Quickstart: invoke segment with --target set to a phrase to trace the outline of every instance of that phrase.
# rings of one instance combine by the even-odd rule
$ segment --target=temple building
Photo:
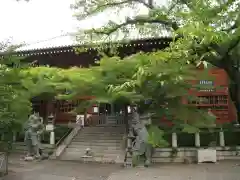
[[[43,47],[41,45],[33,47],[23,47],[17,50],[18,56],[24,57],[26,62],[33,63],[37,66],[42,65],[48,65],[51,67],[67,68],[72,67],[88,67],[91,65],[95,65],[99,58],[97,55],[97,50],[98,46],[71,45],[63,46],[56,46],[49,47],[49,44]],[[193,82],[191,83],[201,85],[205,87],[197,91],[192,89],[189,90],[189,93],[194,93],[200,98],[200,102],[190,102],[199,108],[212,109],[213,113],[217,116],[217,121],[222,123],[236,120],[236,116],[234,111],[234,107],[231,101],[228,90],[228,84],[229,84],[227,75],[225,71],[215,67],[209,68],[209,75],[215,78],[212,82],[204,79],[197,82]],[[68,113],[71,111],[78,105],[78,101],[72,102],[56,100],[57,101],[50,101],[46,99],[41,99],[41,97],[37,97],[33,99],[33,107],[34,111],[39,112],[41,116],[45,118],[50,114],[55,114],[55,123],[62,124],[75,121],[76,117]],[[168,46],[171,41],[171,37],[163,37],[156,39],[149,39],[133,40],[126,43],[118,43],[118,51],[121,58],[141,51],[146,52],[150,52],[157,49],[162,49]],[[95,117],[104,117],[113,115],[122,110],[113,107],[113,105],[105,104],[100,104],[98,108],[94,107],[87,112]],[[82,53],[76,53],[76,47],[82,47],[87,48],[87,51]],[[111,45],[106,43],[104,45],[107,49]]]
[[[94,106],[88,110],[87,121],[83,124],[90,127],[82,128],[78,125],[58,144],[54,152],[55,157],[62,160],[72,160],[106,162],[116,163],[125,161],[125,148],[123,148],[123,140],[126,135],[126,122],[121,114],[121,110],[112,104],[107,104],[101,103]],[[50,42],[46,46],[22,47],[16,51],[18,56],[23,57],[24,61],[36,65],[34,66],[46,65],[53,67],[65,68],[74,67],[88,67],[96,64],[99,59],[97,52],[98,46],[91,46],[72,44],[61,46],[54,44],[53,46]],[[236,121],[236,112],[230,97],[228,89],[229,81],[226,72],[222,69],[211,67],[208,70],[209,76],[213,77],[213,80],[205,79],[197,81],[192,81],[192,88],[189,89],[189,94],[193,94],[199,97],[199,101],[184,102],[196,106],[200,109],[211,109],[211,111],[217,118],[217,123],[230,123]],[[69,125],[69,123],[77,125],[77,115],[70,113],[78,104],[78,100],[72,101],[67,101],[50,99],[43,96],[39,96],[32,99],[33,107],[33,111],[38,112],[45,120],[50,115],[54,115],[54,124]],[[120,57],[125,57],[136,53],[140,51],[147,52],[164,49],[172,41],[172,37],[162,37],[158,38],[140,39],[118,43],[118,50]],[[176,133],[172,133],[171,139],[172,147],[177,147],[177,137]],[[195,140],[196,146],[200,146],[200,136],[196,133]],[[76,53],[77,47],[85,47],[87,51],[80,53]],[[95,154],[91,157],[85,155],[86,149],[90,150]],[[112,44],[105,43],[100,45],[108,49]],[[201,65],[196,68],[196,71],[201,71],[204,67]],[[156,153],[157,162],[163,162]],[[222,136],[219,144],[223,145]],[[169,121],[162,119],[161,121]],[[195,88],[197,86],[201,88]]]

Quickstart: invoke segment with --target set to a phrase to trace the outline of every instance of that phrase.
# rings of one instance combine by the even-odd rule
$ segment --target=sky
[[[25,43],[29,44],[50,39],[64,34],[70,32],[76,32],[78,27],[84,28],[99,27],[106,23],[107,19],[106,15],[102,14],[95,17],[90,20],[86,20],[81,22],[77,21],[73,16],[73,12],[70,8],[70,4],[74,2],[74,0],[30,0],[29,2],[12,0],[0,0],[0,19],[1,23],[0,34],[0,42],[10,38],[13,43]],[[131,15],[131,11],[126,11],[126,13]]]
[[[80,22],[76,20],[73,16],[73,12],[70,8],[70,4],[74,1],[72,0],[32,0],[28,2],[22,1],[18,2],[15,0],[0,0],[0,18],[1,22],[0,37],[0,41],[3,41],[9,38],[15,43],[19,43],[23,42],[28,43],[33,43],[38,41],[50,39],[61,35],[70,32],[76,32],[78,27],[90,28],[93,26],[101,26],[104,22],[104,18],[98,16],[97,21],[93,20]]]
[[[5,39],[11,37],[14,42],[31,42],[39,40],[45,39],[62,34],[69,31],[74,30],[75,26],[76,26],[73,18],[72,17],[72,13],[69,7],[70,0],[32,0],[28,2],[22,1],[18,2],[15,0],[0,0],[0,16],[1,22],[0,37],[0,41]]]
[[[134,9],[126,8],[119,13],[121,14],[112,14],[108,12],[101,13],[94,17],[81,21],[77,21],[73,16],[74,11],[69,7],[77,0],[30,0],[27,2],[24,0],[0,0],[0,20],[1,24],[0,33],[0,42],[5,42],[10,39],[11,44],[26,44],[18,49],[21,51],[29,50],[72,45],[82,43],[78,40],[76,40],[76,36],[65,35],[69,33],[76,33],[80,29],[85,29],[98,28],[104,26],[109,20],[120,21],[124,21],[126,17],[133,17],[137,14],[148,15],[148,9],[142,5],[140,5]],[[130,38],[141,38],[138,33],[132,32],[135,36]],[[168,0],[161,0],[161,4],[166,4]],[[170,32],[165,32],[167,37]],[[165,36],[164,32],[162,36]],[[160,0],[155,0],[159,2]]]

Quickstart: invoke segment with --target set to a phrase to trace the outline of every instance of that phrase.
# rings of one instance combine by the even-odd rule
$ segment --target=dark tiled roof
[[[147,35],[149,36],[143,35],[139,35],[139,33],[135,33],[135,35],[130,37],[121,37],[114,40],[113,39],[115,38],[109,37],[111,38],[106,38],[94,41],[90,40],[90,38],[79,37],[75,34],[71,33],[64,34],[47,40],[35,42],[36,43],[27,44],[17,49],[16,52],[21,53],[41,51],[47,50],[62,49],[67,49],[76,46],[87,46],[90,48],[96,48],[103,45],[104,44],[115,43],[119,43],[119,45],[123,44],[127,45],[129,42],[138,41],[144,41],[150,39],[169,39],[172,37],[168,30],[164,29],[165,30],[161,30],[161,35]],[[77,38],[82,40],[76,41],[76,36],[78,37]]]
[[[32,45],[31,47],[33,48],[22,47],[16,50],[16,53],[20,56],[28,56],[37,55],[52,54],[68,52],[74,52],[76,47],[83,47],[90,50],[98,49],[104,47],[108,47],[112,45],[108,43],[104,43],[88,44],[73,43],[71,44],[66,44],[58,46],[53,46],[52,44],[48,44],[48,46],[46,46],[35,48]],[[170,37],[163,37],[161,38],[156,38],[158,39],[153,38],[147,39],[133,40],[126,42],[115,43],[117,46],[122,47],[129,47],[133,46],[135,47],[158,44],[167,44],[173,39]]]

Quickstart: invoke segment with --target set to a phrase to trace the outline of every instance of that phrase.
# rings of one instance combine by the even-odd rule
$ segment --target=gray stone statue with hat
[[[42,149],[43,149],[41,142],[41,136],[44,130],[44,126],[42,120],[42,118],[37,113],[33,113],[35,114],[30,115],[28,120],[25,124],[24,128],[25,134],[25,139],[24,139],[27,149],[27,154],[25,158],[25,160],[32,160],[36,158],[37,159],[41,158]]]

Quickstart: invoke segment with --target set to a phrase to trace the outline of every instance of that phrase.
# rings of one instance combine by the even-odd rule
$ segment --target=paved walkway
[[[171,164],[159,165],[154,167],[148,168],[137,168],[120,170],[120,171],[112,173],[110,177],[106,180],[240,180],[240,167],[236,161],[232,161],[230,162],[224,162],[216,164],[199,164],[201,165],[193,164],[189,165],[179,164]]]
[[[9,176],[4,179],[7,180],[240,180],[240,161],[228,161],[215,164],[204,164],[198,165],[194,164],[190,165],[176,164],[164,164],[147,168],[127,168],[123,169],[118,165],[88,164],[84,164],[72,162],[60,161],[27,162],[12,160],[9,166],[10,171]]]

